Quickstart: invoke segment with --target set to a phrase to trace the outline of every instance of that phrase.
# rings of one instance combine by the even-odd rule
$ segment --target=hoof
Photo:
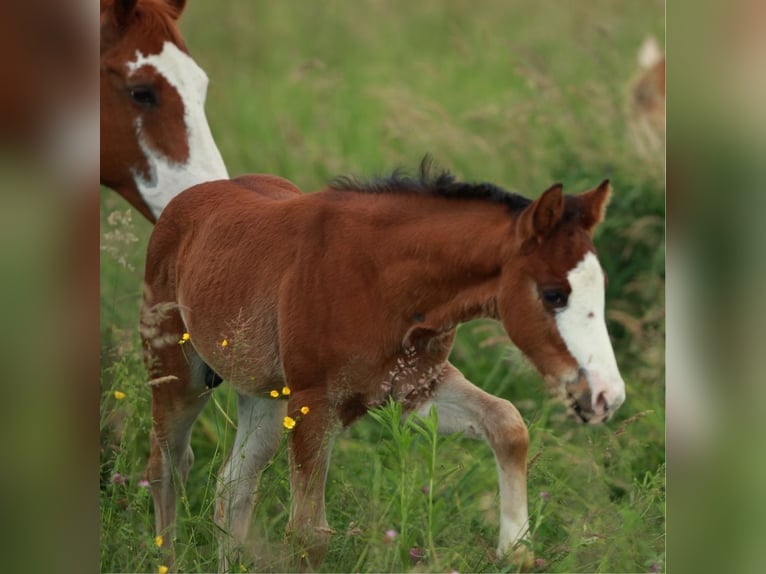
[[[501,553],[498,549],[498,558],[505,563],[510,563],[518,567],[522,571],[530,571],[536,566],[534,552],[530,547],[523,543],[520,543],[511,550],[507,550]]]
[[[305,527],[297,530],[290,525],[287,532],[293,548],[294,555],[297,559],[297,570],[301,572],[317,571],[324,560],[328,549],[331,536],[335,534],[335,530],[326,525],[310,527]]]

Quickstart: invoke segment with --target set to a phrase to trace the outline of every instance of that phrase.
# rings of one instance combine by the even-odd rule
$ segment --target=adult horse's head
[[[563,196],[561,184],[551,187],[521,212],[516,221],[516,245],[521,247],[514,254],[513,271],[503,277],[498,309],[506,330],[513,341],[531,360],[543,375],[559,385],[564,391],[572,411],[580,420],[593,423],[606,421],[625,400],[625,385],[618,369],[606,326],[604,312],[606,279],[592,243],[592,232],[602,219],[610,193],[609,181],[604,181],[599,187],[575,196]]]
[[[151,221],[155,221],[170,199],[188,187],[206,181],[227,178],[227,171],[209,128],[204,110],[208,79],[205,73],[189,55],[175,23],[185,6],[185,0],[101,0],[101,152],[100,163],[102,183],[116,190]]]

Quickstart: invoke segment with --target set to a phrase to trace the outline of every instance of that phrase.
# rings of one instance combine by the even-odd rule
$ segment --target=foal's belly
[[[279,339],[277,315],[272,306],[266,305],[248,308],[240,306],[222,305],[220,300],[216,303],[193,295],[185,299],[180,298],[182,317],[193,346],[204,362],[240,393],[252,395],[267,395],[272,389],[281,389],[284,379],[279,350]]]

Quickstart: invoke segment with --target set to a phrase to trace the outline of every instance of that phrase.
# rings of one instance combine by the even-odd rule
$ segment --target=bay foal
[[[215,519],[222,529],[220,569],[228,569],[230,556],[245,539],[253,509],[259,475],[278,447],[286,416],[298,421],[288,436],[292,501],[288,528],[312,568],[323,560],[331,532],[325,516],[324,489],[334,434],[392,396],[408,411],[424,413],[436,406],[441,432],[462,432],[485,439],[495,454],[499,477],[501,517],[498,553],[522,557],[527,529],[526,474],[527,430],[517,409],[510,402],[489,395],[464,378],[447,360],[458,323],[482,316],[499,319],[512,340],[545,376],[559,383],[577,418],[593,423],[606,421],[624,401],[625,392],[606,330],[604,315],[604,276],[590,238],[602,218],[610,191],[608,182],[576,196],[563,196],[561,184],[551,187],[534,202],[491,185],[459,183],[447,173],[432,174],[424,162],[419,179],[396,175],[367,185],[343,178],[332,188],[310,195],[298,195],[291,184],[270,176],[201,184],[174,198],[157,223],[148,247],[142,331],[148,367],[154,378],[152,447],[148,471],[154,497],[158,531],[172,538],[176,504],[174,483],[184,482],[193,459],[189,443],[191,428],[212,387],[225,378],[239,393],[239,417],[234,447],[220,473]],[[274,401],[269,393],[284,386],[291,388],[289,401]]]
[[[185,0],[101,0],[100,90],[101,146],[100,159],[101,183],[115,190],[152,222],[175,195],[197,183],[227,178],[227,171],[209,128],[204,109],[208,77],[189,55],[176,23],[185,6]]]

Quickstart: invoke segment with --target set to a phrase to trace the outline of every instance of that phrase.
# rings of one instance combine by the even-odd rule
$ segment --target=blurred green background
[[[664,291],[664,148],[645,142],[631,96],[639,70],[637,52],[647,35],[664,38],[664,2],[580,2],[460,1],[268,2],[191,0],[180,25],[191,53],[211,79],[206,109],[209,122],[231,175],[264,171],[288,178],[308,193],[319,189],[336,174],[379,175],[401,166],[413,170],[426,152],[466,181],[490,181],[534,198],[556,180],[570,193],[583,191],[610,177],[615,192],[605,222],[596,234],[596,246],[609,279],[606,314],[629,397],[614,421],[602,427],[578,427],[547,394],[539,379],[491,322],[477,322],[462,326],[452,361],[482,388],[515,402],[531,426],[529,493],[538,571],[661,571],[665,564]],[[141,364],[137,331],[144,253],[151,227],[111,190],[101,190],[101,571],[156,571],[150,498],[139,486],[148,453],[149,394]],[[388,432],[367,419],[346,432],[336,447],[328,487],[328,519],[340,534],[334,538],[324,571],[398,571],[406,567],[383,541],[383,533],[402,521],[390,502],[404,487],[385,473],[397,465],[388,448]],[[415,570],[498,571],[489,554],[497,539],[496,472],[491,452],[483,445],[462,439],[440,442],[438,503],[433,532],[438,553]],[[211,507],[216,473],[233,435],[221,410],[236,418],[230,389],[223,384],[195,427],[193,443],[197,455],[179,528],[180,567],[190,572],[216,568]],[[289,501],[284,448],[262,480],[262,498],[253,523],[260,545],[268,549],[244,568],[276,569]],[[423,501],[411,496],[411,545],[423,545]],[[416,440],[411,452],[413,486],[425,479]],[[128,478],[125,486],[111,481],[114,472]],[[125,401],[115,402],[114,389],[128,393]],[[376,476],[376,490],[370,493],[371,473]]]

